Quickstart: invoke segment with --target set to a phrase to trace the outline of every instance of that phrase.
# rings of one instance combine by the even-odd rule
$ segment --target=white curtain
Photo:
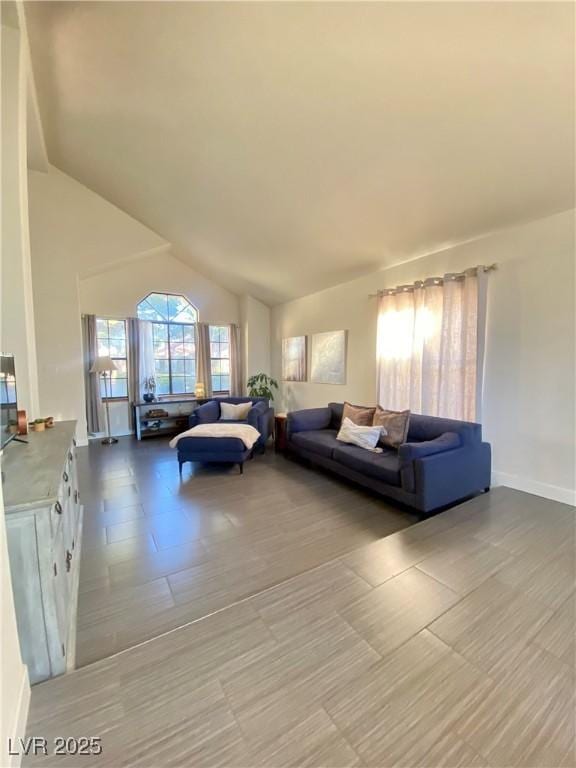
[[[127,321],[128,343],[127,349],[128,361],[128,393],[131,406],[136,402],[140,402],[145,391],[145,381],[155,375],[155,371],[152,340],[152,323],[131,317]],[[129,421],[132,429],[134,428],[134,408],[130,407]]]
[[[240,331],[238,327],[232,324],[229,331],[230,347],[230,396],[238,397],[242,395],[242,371],[241,356]]]
[[[144,392],[144,382],[151,377],[155,376],[154,352],[153,347],[153,335],[152,323],[148,321],[138,320],[139,351],[138,362],[139,368],[138,377],[140,393],[139,400]]]
[[[448,275],[384,292],[379,301],[377,345],[378,396],[380,405],[384,408],[394,410],[409,409],[417,413],[473,421],[480,420],[485,328],[486,276],[482,266],[461,276]]]
[[[212,387],[210,332],[209,324],[203,323],[196,323],[195,329],[196,331],[196,382],[204,384],[205,398],[212,397],[213,392]]]
[[[89,433],[98,433],[104,430],[104,415],[100,389],[99,375],[90,371],[98,355],[97,348],[96,316],[92,315],[85,315],[81,317],[82,328],[83,360],[86,406],[87,428]]]

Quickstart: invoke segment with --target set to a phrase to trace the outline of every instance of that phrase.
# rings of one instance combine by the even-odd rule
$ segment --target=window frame
[[[102,376],[99,375],[99,390],[102,402],[125,402],[129,401],[128,383],[129,379],[128,370],[128,339],[126,319],[122,318],[96,316],[96,339],[98,356],[100,356],[99,344],[103,337],[98,332],[98,321],[106,322],[107,330],[108,352],[110,347],[110,339],[115,337],[110,337],[110,322],[122,323],[124,328],[124,338],[125,356],[123,357],[109,355],[114,362],[119,361],[123,361],[125,365],[126,376],[115,377],[126,381],[126,390],[127,394],[122,396],[111,396],[105,397],[102,393]],[[110,392],[112,390],[112,377],[110,374],[109,381]]]
[[[153,352],[155,352],[154,345],[156,340],[154,336],[154,326],[165,326],[167,338],[166,342],[167,348],[167,357],[162,359],[153,354],[155,371],[154,373],[155,381],[161,375],[168,375],[169,392],[165,393],[157,393],[160,397],[175,398],[188,396],[193,397],[197,379],[196,374],[196,335],[194,323],[176,323],[168,321],[147,321],[152,323],[153,329]],[[192,343],[194,346],[194,356],[178,358],[173,358],[171,348],[170,327],[191,328],[194,338]],[[190,360],[193,362],[194,372],[193,376],[185,374],[173,374],[172,368],[174,361],[185,361]],[[194,386],[193,391],[173,392],[173,376],[184,378],[184,385],[186,385],[186,379],[191,378],[194,382]],[[165,360],[168,362],[168,374],[158,374],[156,370],[156,362]],[[183,340],[183,344],[188,343]]]
[[[230,364],[230,345],[231,341],[230,336],[230,324],[209,324],[209,331],[210,357],[210,374],[213,394],[223,396],[230,395],[230,379],[231,375]],[[220,361],[225,360],[228,362],[228,374],[214,374],[212,371],[212,361],[216,360]],[[227,329],[228,337],[227,341],[221,341],[219,338],[216,342],[212,340],[212,328]],[[212,344],[218,344],[220,354],[222,344],[228,344],[228,356],[212,356]],[[229,389],[214,389],[214,379],[216,375],[221,382],[223,375],[228,377]]]
[[[136,311],[138,318],[152,324],[153,346],[154,372],[157,387],[156,392],[159,397],[174,399],[188,397],[194,397],[197,379],[197,344],[196,325],[199,321],[199,310],[184,294],[164,291],[151,291],[137,303]],[[140,306],[147,302],[152,307],[148,299],[155,295],[184,299],[194,312],[196,316],[196,322],[186,322],[172,321],[168,319],[157,320],[141,317],[139,313]],[[182,336],[184,340],[184,328],[192,329],[193,342],[187,342],[183,340],[182,344],[193,343],[194,355],[189,357],[173,358],[171,347],[171,341],[170,330],[177,327],[182,328]],[[155,332],[155,326],[164,326],[166,330],[167,357],[163,358],[156,357],[155,350],[156,337]],[[180,360],[185,361],[192,361],[194,371],[193,375],[184,373],[180,374],[173,374],[173,363]],[[192,379],[194,383],[192,391],[174,392],[174,376],[184,378],[184,388],[188,379]],[[167,376],[169,392],[158,392],[158,379],[160,375]],[[156,369],[157,361],[164,361],[168,363],[168,374],[159,374]],[[156,309],[158,315],[162,314]]]

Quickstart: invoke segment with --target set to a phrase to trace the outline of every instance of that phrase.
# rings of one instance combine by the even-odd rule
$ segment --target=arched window
[[[196,376],[195,324],[198,319],[198,311],[184,296],[164,293],[151,293],[138,304],[137,313],[140,319],[151,321],[153,332],[153,349],[155,369],[156,393],[160,395],[194,393]]]

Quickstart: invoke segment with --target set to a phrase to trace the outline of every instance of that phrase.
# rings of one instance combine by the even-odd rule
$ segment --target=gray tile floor
[[[82,666],[236,602],[414,523],[417,517],[328,475],[322,474],[269,452],[248,462],[241,477],[237,468],[186,466],[180,481],[175,453],[162,439],[139,442],[127,437],[112,447],[95,442],[79,451],[80,485],[85,509],[78,612],[77,665]]]
[[[575,765],[575,509],[502,487],[428,520],[377,538],[368,515],[362,523],[371,534],[318,565],[304,557],[307,568],[220,611],[33,689],[28,735],[101,736],[104,754],[93,758],[38,758],[27,763],[115,766],[338,766],[499,767],[567,768]],[[288,498],[302,500],[313,487],[299,481],[305,470],[270,456],[252,475],[278,491],[284,473]],[[256,542],[272,542],[253,553],[272,565],[290,559],[255,511],[249,523]],[[244,538],[200,537],[206,551],[229,547],[233,557],[243,559]],[[160,553],[153,530],[141,526],[133,538],[139,551]],[[168,580],[171,596],[195,589],[190,575]],[[163,576],[152,597],[144,592],[141,604],[169,599]],[[320,537],[310,547],[326,557],[330,549]],[[233,481],[226,479],[218,486],[233,498]],[[130,600],[117,598],[117,615],[125,613]],[[335,509],[346,510],[338,492],[331,497]],[[112,574],[93,575],[94,590],[99,577],[113,585]],[[214,480],[198,477],[198,486]],[[332,482],[318,475],[319,485]],[[172,580],[182,588],[173,592]]]

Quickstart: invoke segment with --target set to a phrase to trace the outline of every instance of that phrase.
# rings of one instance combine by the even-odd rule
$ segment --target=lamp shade
[[[194,393],[196,398],[204,398],[205,396],[205,388],[203,383],[201,382],[196,382]]]
[[[117,366],[111,358],[106,356],[96,358],[89,372],[96,373],[100,373],[109,372],[117,370]]]

